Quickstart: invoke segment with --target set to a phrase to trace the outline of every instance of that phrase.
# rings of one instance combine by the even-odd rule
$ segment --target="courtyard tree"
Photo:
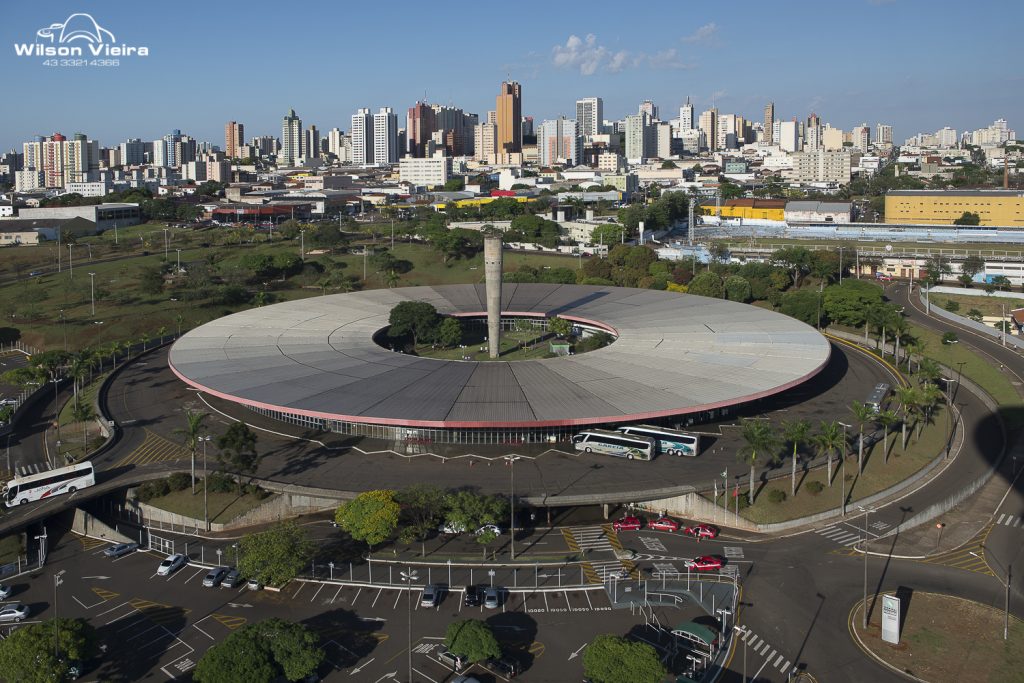
[[[233,422],[225,433],[217,438],[216,444],[219,450],[217,458],[223,468],[237,475],[237,490],[241,495],[242,487],[242,473],[255,473],[259,460],[259,456],[256,450],[257,435],[251,430],[245,422]]]
[[[389,325],[388,336],[397,337],[412,336],[414,345],[418,346],[421,341],[429,341],[433,339],[439,323],[439,316],[435,307],[427,302],[415,301],[403,301],[391,309],[389,316]]]
[[[404,527],[411,529],[414,536],[423,539],[442,522],[446,508],[445,492],[437,486],[421,483],[417,483],[395,492],[394,500],[399,504]]]
[[[484,495],[468,490],[458,490],[446,494],[447,520],[458,528],[469,530],[474,530],[486,524],[498,524],[507,517],[508,501],[504,496],[494,495]]]
[[[395,491],[382,489],[367,491],[357,496],[352,500],[339,506],[335,513],[335,522],[355,540],[366,542],[372,549],[392,536],[397,528],[400,514],[400,504],[395,500]]]
[[[447,627],[444,641],[444,645],[451,651],[462,656],[472,663],[490,659],[495,659],[501,657],[501,649],[490,626],[484,621],[473,619],[468,619],[451,622]]]
[[[445,317],[438,327],[437,338],[438,342],[445,348],[451,348],[456,346],[461,342],[463,333],[461,323],[457,318],[449,317]]]
[[[271,527],[265,531],[244,536],[240,542],[238,554],[238,568],[241,574],[268,586],[281,586],[294,578],[312,559],[315,547],[307,532],[294,521],[285,521]]]
[[[651,645],[641,642],[636,642],[611,634],[602,634],[595,637],[588,645],[582,655],[584,670],[587,677],[601,683],[658,683],[666,677],[667,671],[662,663],[658,653]]]
[[[319,636],[306,626],[276,618],[272,618],[255,624],[248,624],[233,632],[223,641],[210,647],[198,662],[193,676],[197,683],[245,683],[276,680],[298,681],[316,672],[324,657],[324,651],[319,646]]]
[[[548,330],[557,337],[562,339],[566,339],[571,335],[572,329],[572,322],[560,317],[555,316],[548,319]]]

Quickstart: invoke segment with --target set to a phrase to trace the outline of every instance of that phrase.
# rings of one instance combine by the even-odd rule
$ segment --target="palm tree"
[[[184,320],[183,316],[180,313],[175,316],[175,321],[177,328],[177,336],[181,336],[181,326]]]
[[[792,445],[791,496],[795,496],[796,482],[796,475],[797,453],[800,447],[808,442],[810,434],[810,424],[804,420],[796,420],[792,421],[783,421],[782,425],[782,431],[784,440]]]
[[[194,496],[196,492],[195,481],[195,460],[197,448],[202,429],[202,425],[208,414],[204,412],[185,409],[184,413],[186,420],[186,427],[181,429],[175,429],[174,432],[183,436],[183,445],[191,451],[192,473],[192,492]]]
[[[895,340],[894,357],[896,366],[899,367],[900,357],[900,348],[901,342],[906,338],[909,331],[908,323],[902,314],[897,313],[890,323],[890,328]]]
[[[937,385],[933,384],[928,384],[921,389],[920,393],[921,403],[921,407],[923,411],[923,420],[921,420],[918,438],[923,433],[923,429],[926,423],[930,423],[932,419],[934,410],[937,405],[942,402],[944,395]]]
[[[888,457],[887,438],[890,428],[900,421],[898,415],[893,411],[889,410],[885,410],[878,413],[875,417],[875,421],[883,427],[883,451],[884,463],[887,464]]]
[[[854,401],[850,408],[859,429],[858,452],[858,474],[863,473],[864,425],[873,421],[875,411],[873,407],[858,401]]]
[[[68,374],[73,378],[74,399],[76,408],[79,404],[79,390],[88,376],[91,370],[91,362],[87,355],[82,351],[71,356],[68,366]]]
[[[165,336],[167,332],[167,330],[166,326],[162,326],[158,328],[157,333],[161,343],[162,343]]]
[[[931,359],[924,358],[919,361],[917,374],[919,379],[926,382],[936,382],[941,376],[941,371],[939,365]]]
[[[908,387],[898,387],[895,391],[896,397],[903,409],[902,432],[901,450],[905,453],[907,438],[907,425],[910,419],[911,415],[915,413],[919,400],[919,391],[914,387],[906,386]]]
[[[396,271],[392,269],[387,274],[385,277],[388,288],[393,288],[397,285],[400,280],[400,276]]]
[[[814,436],[812,440],[819,455],[826,455],[828,459],[827,463],[827,474],[828,484],[831,488],[832,482],[832,473],[833,453],[842,451],[844,444],[844,435],[842,426],[836,421],[829,422],[821,421],[819,427],[818,433]]]
[[[142,345],[144,353],[147,349],[147,345],[150,339],[148,332],[143,332],[140,336],[139,340]]]
[[[775,431],[771,423],[765,420],[745,419],[741,421],[741,435],[746,444],[738,453],[739,459],[750,465],[749,491],[748,502],[752,505],[754,501],[754,486],[755,466],[760,452],[768,452],[773,461],[777,461],[777,454],[774,452],[778,444],[778,439]]]

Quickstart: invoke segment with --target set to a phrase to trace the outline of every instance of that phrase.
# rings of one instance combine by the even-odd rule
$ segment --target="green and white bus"
[[[655,441],[650,437],[625,434],[621,432],[599,429],[592,429],[580,433],[572,437],[572,441],[576,450],[589,453],[594,452],[630,459],[645,460],[651,460],[656,450]]]
[[[618,428],[621,433],[637,436],[646,436],[655,440],[660,453],[679,456],[697,456],[700,451],[700,442],[699,435],[688,433],[678,430],[650,425],[630,425]]]

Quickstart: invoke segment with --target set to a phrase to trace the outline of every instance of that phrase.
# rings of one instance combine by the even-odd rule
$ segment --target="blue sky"
[[[174,129],[223,145],[223,125],[232,118],[246,124],[246,136],[280,133],[280,118],[293,106],[306,124],[346,129],[355,108],[391,106],[401,115],[418,98],[453,104],[483,116],[492,108],[499,82],[509,76],[523,84],[523,112],[539,121],[562,114],[573,116],[575,98],[603,96],[606,119],[633,113],[642,99],[651,98],[670,119],[688,94],[699,111],[715,103],[720,110],[759,119],[765,102],[773,99],[780,119],[817,112],[825,122],[847,129],[864,121],[894,124],[896,140],[949,125],[959,130],[982,127],[1001,117],[1024,132],[1024,89],[1018,39],[1024,11],[1021,0],[976,0],[968,6],[945,0],[830,0],[816,4],[792,0],[712,2],[632,3],[593,1],[586,3],[506,3],[520,15],[496,17],[488,3],[404,3],[182,1],[165,3],[81,0],[77,2],[7,3],[0,12],[0,70],[5,76],[5,103],[0,108],[0,149],[18,148],[32,134],[84,132],[109,147],[129,137],[156,138]],[[121,44],[150,47],[149,57],[122,59],[119,67],[47,67],[41,57],[15,56],[14,43],[35,42],[37,32],[78,12],[87,12]]]

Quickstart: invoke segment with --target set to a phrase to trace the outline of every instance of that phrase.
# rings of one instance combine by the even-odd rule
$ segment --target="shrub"
[[[148,502],[152,500],[169,494],[171,490],[167,480],[162,478],[161,480],[147,482],[139,486],[136,492],[137,499],[142,502]]]
[[[952,312],[956,312],[960,310],[960,302],[953,300],[948,300],[944,306],[947,311]]]
[[[208,492],[223,493],[227,493],[233,491],[235,487],[234,479],[229,476],[214,472],[208,475]]]
[[[817,481],[813,481],[808,483],[805,487],[808,492],[813,495],[817,495],[821,493],[825,488],[823,483]]]
[[[787,496],[785,492],[781,490],[777,489],[773,489],[768,492],[767,496],[770,502],[778,504],[783,502],[786,500]]]
[[[170,491],[180,491],[190,487],[192,483],[191,476],[187,473],[180,472],[172,474],[168,477],[167,481]]]

